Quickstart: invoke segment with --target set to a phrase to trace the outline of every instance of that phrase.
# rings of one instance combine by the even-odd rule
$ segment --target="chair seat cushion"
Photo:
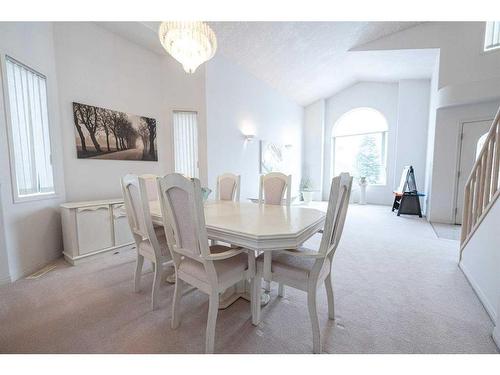
[[[160,246],[161,254],[162,256],[170,258],[171,257],[163,227],[155,227],[154,228],[158,242]],[[139,245],[140,254],[151,257],[154,257],[154,251],[152,246],[149,240],[143,240]]]
[[[296,256],[285,253],[273,254],[271,269],[273,274],[273,278],[279,279],[281,277],[291,280],[296,280],[302,282],[307,281],[307,280],[316,260],[316,258],[304,256]],[[319,279],[324,279],[330,270],[330,262],[328,258],[325,258],[320,274]],[[264,254],[260,254],[256,259],[256,263],[257,271],[262,274],[263,270]],[[308,249],[302,249],[305,250],[312,251]]]
[[[232,280],[240,280],[244,271],[248,269],[248,257],[246,253],[242,253],[232,257],[221,260],[213,261],[214,266],[216,271],[219,283],[223,283]],[[179,266],[179,271],[183,272],[205,283],[209,283],[209,281],[203,263],[197,261],[186,257],[184,257]],[[219,253],[231,250],[231,248],[223,245],[210,246],[210,253]]]

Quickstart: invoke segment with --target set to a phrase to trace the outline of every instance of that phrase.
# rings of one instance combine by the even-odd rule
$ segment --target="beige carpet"
[[[325,292],[323,288],[319,291],[319,310],[324,353],[496,353],[496,348],[490,336],[493,326],[482,306],[457,266],[457,244],[453,241],[438,239],[428,222],[415,217],[396,217],[388,207],[351,205],[343,239],[334,262],[334,284],[336,311],[336,322],[328,321]],[[22,280],[0,289],[0,353],[198,353],[203,351],[208,298],[199,292],[192,292],[183,299],[182,325],[175,331],[170,328],[170,307],[174,286],[162,284],[160,310],[150,311],[151,272],[143,277],[143,292],[133,294],[132,279],[135,255],[131,252],[123,252],[97,261],[74,267],[68,266],[61,260],[55,270],[36,280]],[[219,314],[216,335],[216,353],[311,353],[312,337],[307,311],[305,294],[287,288],[287,298],[277,298],[274,285],[270,304],[263,309],[261,327],[251,326],[249,304],[241,300]],[[318,243],[319,236],[310,242]]]

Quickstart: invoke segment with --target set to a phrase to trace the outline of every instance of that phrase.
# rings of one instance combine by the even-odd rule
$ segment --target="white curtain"
[[[198,168],[198,137],[197,112],[183,111],[174,111],[173,118],[174,148],[174,154],[175,172],[183,174],[188,177],[199,177]]]
[[[48,119],[47,97],[46,78],[29,69],[23,65],[7,57],[6,62],[11,124],[12,145],[17,187],[17,193],[19,197],[54,192],[53,172],[51,162],[51,152]]]

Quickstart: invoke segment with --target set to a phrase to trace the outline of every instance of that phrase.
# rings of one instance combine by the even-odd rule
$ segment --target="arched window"
[[[488,132],[484,134],[478,139],[476,147],[476,161],[486,141],[487,136],[488,136]]]
[[[334,176],[342,172],[348,172],[355,177],[359,178],[365,177],[368,184],[375,184],[382,185],[386,184],[386,149],[388,125],[385,117],[377,110],[370,108],[357,108],[346,113],[338,119],[333,128],[333,166]]]

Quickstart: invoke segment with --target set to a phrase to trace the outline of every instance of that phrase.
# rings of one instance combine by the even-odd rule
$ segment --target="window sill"
[[[55,193],[45,193],[41,194],[37,194],[24,196],[14,196],[13,200],[15,204],[36,201],[46,200],[50,200],[59,198],[59,194]]]
[[[494,53],[500,52],[500,47],[497,47],[488,49],[485,50],[484,48],[482,49],[481,54],[486,55]]]
[[[387,187],[387,186],[386,182],[385,184],[368,184],[366,185],[367,189],[369,187]]]

